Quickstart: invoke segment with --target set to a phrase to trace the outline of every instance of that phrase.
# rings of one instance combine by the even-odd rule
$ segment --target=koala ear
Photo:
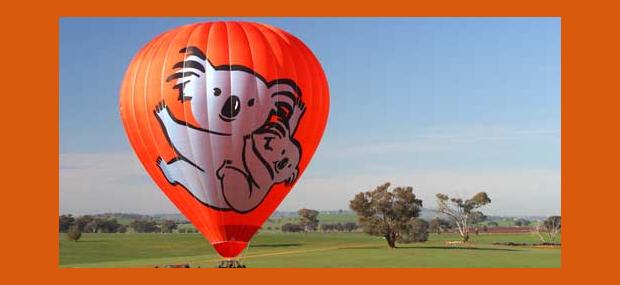
[[[298,120],[303,112],[303,104],[301,104],[301,92],[297,85],[291,80],[281,79],[271,82],[269,85],[269,91],[273,105],[272,109],[289,129],[292,133],[296,129]]]
[[[214,65],[212,64],[210,60],[206,59],[204,61],[205,70],[205,74],[206,73],[208,77],[209,75],[214,73],[215,71]]]
[[[207,73],[212,72],[214,68],[210,61],[206,57],[205,53],[202,50],[195,46],[189,46],[180,50],[180,52],[185,54],[185,57],[183,61],[178,63],[174,66],[185,69],[191,69],[198,70],[203,73]]]

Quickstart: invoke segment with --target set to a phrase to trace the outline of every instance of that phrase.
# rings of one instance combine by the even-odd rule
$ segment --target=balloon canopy
[[[144,167],[155,182],[174,204],[212,244],[221,256],[229,258],[237,256],[290,191],[304,171],[315,151],[323,134],[329,111],[328,82],[316,57],[299,39],[280,29],[264,24],[244,22],[208,22],[183,26],[161,34],[145,45],[132,60],[126,72],[120,94],[120,113],[129,141]]]

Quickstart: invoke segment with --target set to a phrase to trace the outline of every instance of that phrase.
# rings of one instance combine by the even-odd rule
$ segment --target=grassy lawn
[[[249,267],[560,267],[560,248],[513,247],[492,245],[493,242],[523,242],[534,243],[539,241],[531,234],[482,234],[478,236],[472,236],[472,243],[465,245],[446,245],[446,241],[458,240],[457,236],[448,234],[432,235],[427,243],[401,244],[395,249],[389,249],[383,239],[359,233],[283,233],[272,231],[264,231],[254,238],[242,261]],[[62,234],[60,241],[60,267],[151,267],[164,264],[189,263],[194,267],[215,267],[219,258],[209,244],[198,234],[84,234],[78,242],[69,241]]]

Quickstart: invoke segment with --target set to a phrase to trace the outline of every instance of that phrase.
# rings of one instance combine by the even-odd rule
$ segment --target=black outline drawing
[[[164,162],[160,156],[155,162],[166,179],[172,185],[179,185],[193,197],[207,207],[222,211],[234,211],[240,213],[248,213],[257,208],[269,194],[274,185],[282,183],[289,184],[293,183],[299,176],[298,166],[302,156],[301,144],[295,139],[294,135],[305,112],[305,105],[301,99],[302,94],[300,89],[294,81],[289,79],[279,79],[268,81],[261,75],[251,69],[241,65],[223,65],[215,66],[198,47],[190,46],[178,51],[185,54],[185,59],[173,65],[172,69],[181,69],[166,78],[167,82],[174,80],[180,81],[171,88],[179,91],[178,100],[182,102],[190,101],[193,96],[186,96],[183,89],[190,80],[183,79],[193,76],[198,77],[202,75],[187,69],[194,69],[200,71],[206,76],[206,67],[200,62],[187,58],[192,55],[198,57],[216,71],[241,71],[252,75],[260,80],[269,88],[278,84],[288,85],[296,94],[289,91],[280,91],[270,94],[271,98],[279,95],[289,100],[282,101],[276,100],[271,110],[260,127],[248,134],[243,135],[243,146],[241,150],[241,165],[235,165],[232,160],[224,159],[218,169],[211,169],[209,173],[179,151],[169,136],[167,127],[160,117],[161,112],[167,112],[167,116],[175,123],[212,136],[232,137],[231,133],[219,132],[196,126],[178,119],[172,113],[163,100],[154,108],[153,113],[157,119],[168,143],[177,155],[172,159]],[[219,189],[210,189],[206,191],[221,191],[221,195],[229,208],[218,207],[201,200],[185,185],[167,176],[169,171],[161,167],[162,161],[166,166],[177,161],[184,161],[206,175],[214,175],[219,181]],[[249,209],[237,209],[225,194],[232,189],[226,187],[225,183],[226,175],[241,174],[248,186],[248,202],[254,191],[259,190],[265,191],[261,198]],[[274,151],[270,144],[273,140],[277,140],[282,151],[279,155],[283,157],[279,160],[270,162],[263,158],[265,151]],[[276,181],[277,176],[283,168],[288,168],[293,174],[281,181]],[[239,110],[234,110],[234,115],[222,117],[222,113],[218,114],[221,119],[226,122],[232,122]],[[263,169],[252,168],[247,162],[249,158],[254,159],[254,166],[258,160]],[[256,138],[266,136],[264,145],[257,145]],[[213,89],[214,96],[220,96],[221,90],[217,87]],[[246,102],[250,108],[254,104],[254,98]],[[233,98],[234,94],[228,94],[227,104]],[[270,181],[265,180],[264,172],[268,174]],[[260,189],[268,184],[268,189]],[[237,104],[244,104],[237,99]],[[264,181],[257,181],[259,176]],[[233,194],[238,198],[239,192]],[[289,153],[284,156],[287,149]],[[262,172],[263,175],[255,175]],[[235,184],[240,180],[236,179]]]

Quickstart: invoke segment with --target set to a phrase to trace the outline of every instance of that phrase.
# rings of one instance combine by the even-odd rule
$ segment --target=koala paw
[[[231,160],[224,160],[221,166],[217,169],[216,174],[217,178],[221,180],[222,179],[224,178],[225,174],[224,172],[227,166],[233,163],[232,162]]]
[[[157,157],[159,158],[156,161],[157,166],[158,166],[162,173],[165,177],[167,181],[171,184],[172,184],[176,181],[175,180],[172,176],[167,167],[168,165],[161,157]]]
[[[160,113],[166,109],[167,109],[167,107],[164,101],[163,100],[161,101],[156,105],[155,110],[156,113]]]
[[[298,174],[298,170],[296,169],[295,169],[289,178],[285,181],[287,185],[288,184],[292,184],[297,178]]]

